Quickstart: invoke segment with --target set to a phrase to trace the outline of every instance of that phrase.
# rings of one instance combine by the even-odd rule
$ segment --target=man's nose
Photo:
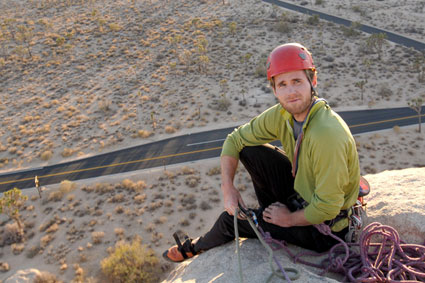
[[[290,85],[288,85],[286,91],[287,89],[287,94],[290,95],[295,94],[296,92],[296,88],[294,86]]]

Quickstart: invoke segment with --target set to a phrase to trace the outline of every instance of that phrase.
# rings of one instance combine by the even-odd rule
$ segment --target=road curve
[[[358,29],[362,31],[370,34],[385,33],[387,37],[387,40],[391,41],[395,43],[403,45],[407,47],[412,47],[419,51],[425,51],[425,43],[399,34],[365,24],[361,24]],[[272,4],[291,10],[310,15],[318,15],[322,19],[338,24],[344,25],[350,28],[352,21],[318,11],[313,10],[305,7],[277,0],[262,0],[264,2]]]
[[[41,185],[58,183],[64,180],[76,180],[156,167],[209,158],[218,157],[224,140],[234,127],[184,135],[146,144],[73,161],[32,169],[7,173],[0,175],[0,193],[16,187],[21,189],[34,187],[34,177],[38,176]],[[339,112],[340,116],[345,120],[353,134],[357,134],[391,128],[396,125],[401,126],[416,124],[418,120],[418,114],[411,109],[406,107],[401,108],[369,110],[347,111]],[[421,113],[425,112],[424,105]],[[280,145],[280,141],[273,144]],[[425,117],[425,113],[420,116]]]

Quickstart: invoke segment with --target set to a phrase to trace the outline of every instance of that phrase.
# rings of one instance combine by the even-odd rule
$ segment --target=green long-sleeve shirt
[[[348,127],[341,117],[333,111],[325,101],[319,101],[312,108],[303,126],[304,136],[299,153],[298,168],[293,187],[308,204],[304,211],[305,217],[311,224],[318,224],[328,220],[334,219],[340,210],[347,209],[354,204],[358,196],[360,172],[358,156],[354,139]],[[293,116],[283,109],[281,105],[277,104],[256,117],[249,122],[241,126],[228,135],[224,143],[221,155],[233,156],[239,160],[239,152],[246,146],[252,146],[264,144],[277,140],[281,141],[283,148],[291,162],[293,161],[295,142],[293,131]],[[344,219],[335,224],[331,229],[338,232],[348,225],[348,220]]]

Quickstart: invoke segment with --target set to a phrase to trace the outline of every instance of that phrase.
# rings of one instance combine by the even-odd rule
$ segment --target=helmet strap
[[[312,81],[307,71],[308,70],[304,70],[307,78],[310,83],[311,87],[311,97],[318,96],[318,94],[314,86],[313,85]]]

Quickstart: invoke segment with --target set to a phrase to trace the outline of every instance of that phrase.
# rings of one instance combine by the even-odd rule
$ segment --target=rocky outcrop
[[[367,214],[368,216],[367,223],[373,222],[377,222],[394,227],[398,232],[402,240],[408,243],[425,244],[425,167],[423,168],[414,168],[392,171],[385,171],[378,174],[365,176],[371,185],[371,192],[365,199],[367,203]]]
[[[371,193],[366,197],[368,217],[366,223],[377,222],[394,227],[398,230],[401,239],[409,243],[424,244],[425,238],[425,168],[412,168],[396,171],[385,171],[380,174],[365,176],[371,185]],[[174,269],[163,283],[188,282],[227,282],[239,282],[239,271],[237,255],[235,251],[235,242],[213,249],[180,264]],[[265,282],[271,273],[267,252],[258,240],[251,239],[242,241],[240,250],[242,257],[243,274],[245,283],[251,283]],[[319,271],[300,264],[293,264],[285,253],[281,250],[275,253],[283,267],[293,267],[299,270],[301,278],[296,282],[338,282],[339,277],[335,275],[334,279],[317,275]],[[303,249],[291,246],[295,253]],[[283,282],[276,277],[269,282]]]
[[[222,283],[235,282],[239,282],[239,273],[238,258],[235,252],[235,241],[231,243],[215,248],[182,263],[177,266],[163,283],[173,283],[194,282],[198,283],[207,282]],[[245,239],[241,241],[240,252],[241,255],[244,283],[254,283],[265,282],[272,272],[269,264],[268,253],[258,240],[252,239]],[[274,252],[283,267],[290,267],[295,268],[300,272],[300,277],[296,282],[309,282],[313,283],[320,282],[339,282],[333,279],[319,276],[301,265],[292,263],[286,254],[281,250]],[[275,277],[269,282],[284,282],[279,278]]]
[[[20,270],[18,271],[13,275],[4,281],[4,283],[29,283],[34,282],[34,279],[42,273],[38,270],[33,268],[30,269]]]

